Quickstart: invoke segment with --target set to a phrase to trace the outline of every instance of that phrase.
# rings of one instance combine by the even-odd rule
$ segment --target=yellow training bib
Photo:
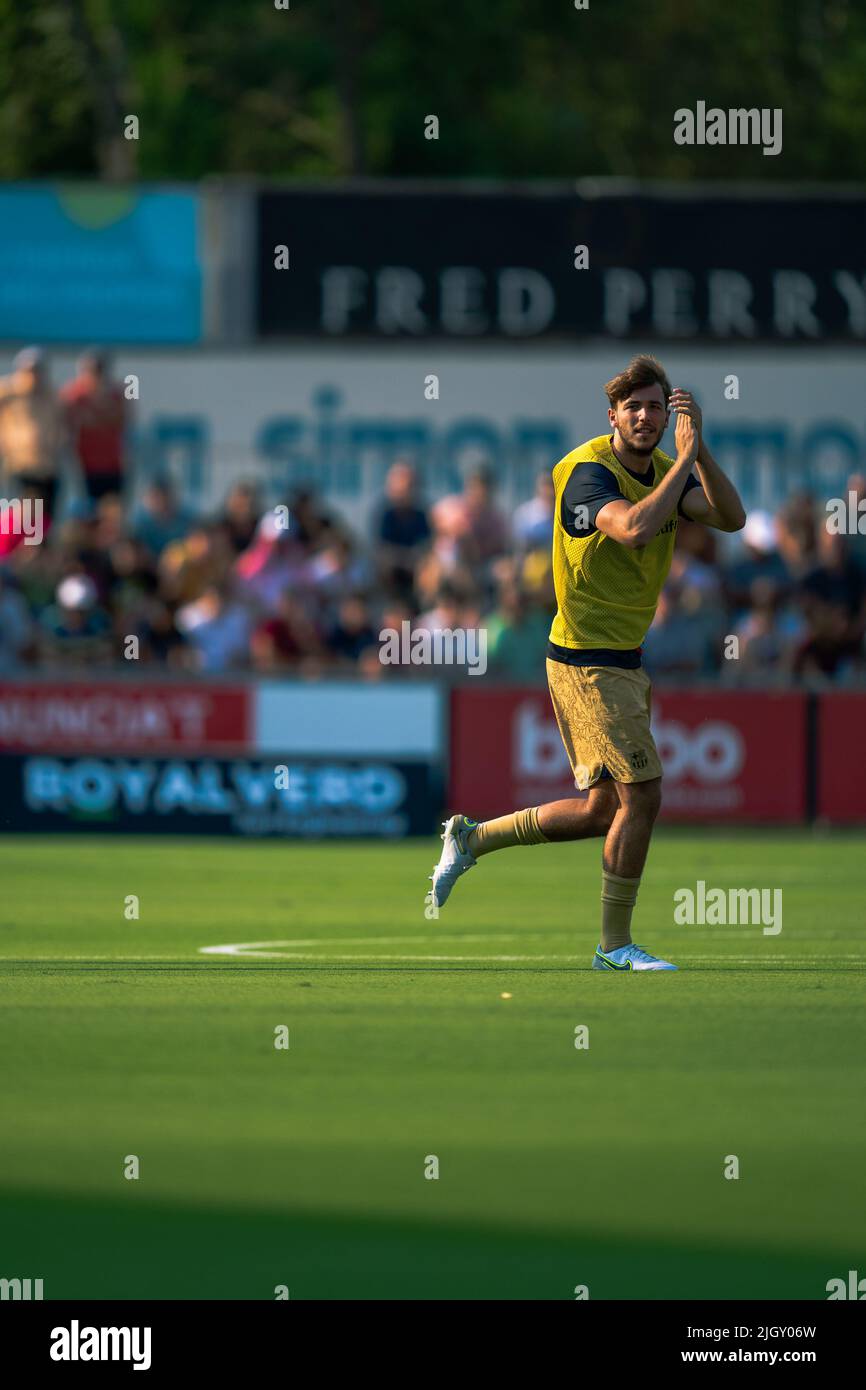
[[[558,607],[550,633],[551,642],[566,649],[601,648],[630,650],[640,646],[653,619],[661,589],[670,567],[676,538],[677,510],[653,539],[643,546],[630,549],[597,530],[582,538],[570,536],[562,523],[562,495],[575,467],[585,463],[602,464],[612,472],[623,497],[634,504],[649,495],[675,461],[658,449],[653,450],[654,486],[641,485],[616,459],[607,434],[588,441],[565,456],[553,470],[555,497],[552,564]]]

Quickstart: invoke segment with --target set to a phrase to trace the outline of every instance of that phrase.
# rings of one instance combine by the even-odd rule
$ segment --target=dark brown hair
[[[653,356],[646,354],[634,356],[625,369],[606,384],[604,389],[611,407],[615,407],[617,403],[625,399],[635,390],[658,384],[662,388],[666,406],[672,392],[671,384],[660,362]]]

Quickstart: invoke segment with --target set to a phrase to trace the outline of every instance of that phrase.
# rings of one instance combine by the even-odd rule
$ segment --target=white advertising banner
[[[301,682],[277,681],[260,683],[255,690],[253,745],[259,753],[288,753],[319,757],[381,757],[434,760],[441,757],[444,744],[443,688],[433,685],[367,686],[342,682]]]
[[[485,460],[501,479],[501,502],[510,507],[530,494],[536,472],[550,468],[568,449],[608,428],[603,383],[622,368],[636,346],[446,345],[432,344],[300,346],[222,353],[210,351],[124,351],[116,357],[117,374],[136,378],[136,454],[138,479],[153,471],[175,475],[189,502],[205,510],[218,504],[232,480],[256,476],[274,503],[302,484],[311,484],[362,530],[392,460],[407,455],[416,461],[430,499],[457,488],[466,469]],[[703,408],[708,442],[741,489],[749,506],[774,506],[795,487],[808,487],[821,499],[838,496],[852,470],[866,468],[866,412],[861,349],[666,346],[660,355],[673,382],[694,390]],[[56,353],[52,373],[59,384],[72,374],[72,355]],[[671,427],[665,445],[673,450]]]

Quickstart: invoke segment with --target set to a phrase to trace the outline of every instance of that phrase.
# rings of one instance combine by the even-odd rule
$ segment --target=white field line
[[[433,962],[573,962],[591,960],[591,952],[578,955],[549,954],[545,955],[510,955],[498,954],[476,955],[405,955],[378,953],[372,954],[338,954],[318,955],[310,953],[275,952],[249,952],[237,955],[235,959],[282,959],[312,962],[395,961],[412,963]],[[816,965],[816,957],[775,957],[759,956],[744,957],[729,955],[713,957],[679,957],[684,965],[716,962],[734,964],[768,964],[777,961],[794,962],[804,965]],[[851,959],[866,962],[866,956],[833,957],[834,960]]]
[[[295,949],[301,947],[356,946],[361,947],[382,943],[390,945],[412,943],[426,944],[443,938],[439,934],[435,936],[358,938],[349,942],[345,938],[280,940],[249,943],[236,943],[199,948],[199,954],[249,959],[278,959],[352,961],[372,960],[413,962],[436,961],[490,961],[509,962],[577,961],[583,959],[586,953],[501,954],[497,953],[474,955],[444,953],[430,954],[400,954],[380,952],[375,953],[320,950],[311,952]],[[694,963],[755,963],[794,962],[813,965],[818,958],[811,956],[783,955],[768,950],[764,955],[695,955],[683,951],[683,960]],[[517,933],[468,936],[452,935],[452,939],[464,941],[499,941],[516,939]],[[833,955],[834,960],[866,960],[866,955]]]
[[[197,948],[201,955],[253,960],[290,960],[313,963],[374,961],[412,963],[436,962],[473,963],[545,963],[579,962],[591,956],[592,946],[579,953],[509,953],[460,954],[441,951],[427,954],[358,951],[353,948],[398,944],[436,946],[450,940],[464,944],[483,942],[487,944],[520,941],[531,947],[533,936],[574,938],[574,929],[552,929],[542,933],[520,932],[471,934],[432,932],[421,935],[347,938],[309,938],[225,944]],[[821,962],[818,956],[776,953],[771,947],[761,954],[723,954],[693,953],[683,945],[672,952],[684,965],[719,964],[739,965],[784,963],[815,966]],[[0,963],[29,963],[45,965],[79,962],[136,963],[189,963],[191,953],[178,954],[125,955],[105,954],[66,954],[36,958],[29,956],[0,956]],[[859,962],[866,965],[866,953],[834,953],[823,958],[831,962]],[[756,944],[755,929],[736,931],[719,928],[726,941],[734,937],[749,938]],[[722,945],[717,935],[713,944]]]
[[[358,937],[288,939],[215,945],[198,948],[200,954],[233,956],[272,955],[276,953],[297,953],[297,948],[312,947],[362,947],[380,945],[415,944],[430,945],[451,940],[463,943],[478,942],[489,943],[507,941],[521,941],[528,945],[532,944],[532,933],[494,933],[472,934],[435,932],[416,936]],[[736,937],[755,940],[757,928],[746,931],[725,931],[726,940]],[[575,932],[569,930],[539,933],[544,937],[565,936],[573,941]],[[679,948],[683,953],[690,954],[686,946]],[[563,957],[546,953],[552,959]],[[717,957],[704,956],[705,960]],[[852,954],[851,959],[860,958]],[[784,958],[774,955],[774,959]]]

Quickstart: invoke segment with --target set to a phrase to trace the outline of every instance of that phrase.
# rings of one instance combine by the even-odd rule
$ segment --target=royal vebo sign
[[[801,822],[806,814],[805,696],[783,693],[658,691],[654,692],[653,731],[665,771],[663,816],[669,820]],[[546,689],[508,688],[479,691],[461,688],[452,693],[450,807],[481,818],[577,794]]]
[[[316,838],[336,836],[389,838],[433,833],[440,786],[430,763],[378,759],[228,758],[205,756],[143,757],[103,755],[68,756],[43,753],[39,755],[0,755],[0,793],[6,831],[56,831],[268,835]],[[286,775],[277,779],[278,766]]]
[[[212,686],[205,684],[136,685],[120,681],[95,684],[7,682],[0,687],[0,752],[70,751],[138,752],[212,748],[216,749],[243,748],[249,743],[252,721],[252,693],[242,686]]]

